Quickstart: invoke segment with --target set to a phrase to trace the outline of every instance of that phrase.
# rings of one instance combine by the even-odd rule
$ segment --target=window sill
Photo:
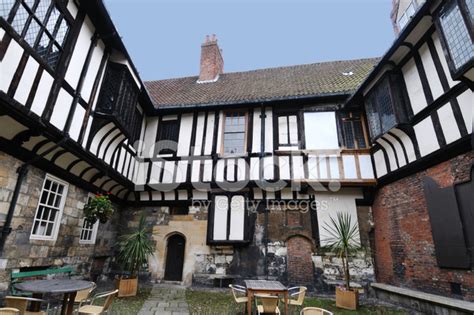
[[[95,245],[95,240],[93,241],[89,241],[81,240],[80,239],[79,244],[84,245]]]
[[[29,239],[31,240],[46,241],[55,241],[57,240],[57,236],[56,238],[48,237],[37,236],[31,235]]]

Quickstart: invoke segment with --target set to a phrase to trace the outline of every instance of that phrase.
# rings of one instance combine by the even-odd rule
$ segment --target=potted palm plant
[[[140,218],[139,224],[136,230],[131,233],[120,237],[118,245],[119,246],[118,261],[124,270],[128,272],[129,276],[122,275],[117,280],[117,289],[119,289],[118,297],[131,296],[135,296],[138,288],[138,275],[143,266],[147,261],[148,256],[153,254],[153,246],[151,241],[149,238],[145,218],[142,214]]]
[[[326,249],[334,253],[341,258],[344,272],[344,286],[342,287],[336,286],[336,306],[346,309],[353,310],[357,310],[359,303],[358,290],[350,288],[350,283],[349,256],[357,251],[361,248],[357,235],[358,235],[358,228],[356,224],[352,222],[352,219],[349,213],[344,213],[338,212],[336,218],[330,217],[330,223],[325,223],[324,230],[328,233],[328,237],[324,239]]]

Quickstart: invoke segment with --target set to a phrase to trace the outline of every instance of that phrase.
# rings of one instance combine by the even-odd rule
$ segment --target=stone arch
[[[301,285],[312,286],[314,279],[314,270],[312,258],[312,253],[314,250],[314,243],[307,236],[296,234],[298,235],[293,235],[287,238],[287,272],[289,285]]]

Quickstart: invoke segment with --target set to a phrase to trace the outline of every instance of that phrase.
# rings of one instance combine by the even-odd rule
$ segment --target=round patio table
[[[56,279],[54,280],[36,280],[26,281],[21,283],[15,284],[15,288],[22,291],[28,292],[32,292],[35,297],[41,297],[45,293],[60,294],[64,294],[63,301],[61,311],[61,315],[72,315],[73,313],[74,302],[76,295],[77,291],[91,288],[93,285],[93,283],[88,281],[67,279]]]

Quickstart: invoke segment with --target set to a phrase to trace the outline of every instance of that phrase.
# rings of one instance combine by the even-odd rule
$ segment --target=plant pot
[[[336,287],[336,305],[337,307],[349,310],[356,310],[359,306],[359,292],[356,290],[351,289],[347,290],[342,289],[338,287]]]
[[[120,278],[116,280],[116,286],[119,291],[118,293],[118,297],[121,297],[136,296],[138,287],[138,277],[134,277],[136,278]]]

